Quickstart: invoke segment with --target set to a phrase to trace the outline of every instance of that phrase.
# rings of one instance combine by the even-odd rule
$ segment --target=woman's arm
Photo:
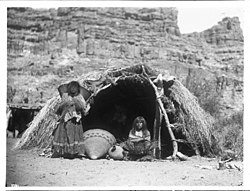
[[[63,111],[64,113],[70,106],[70,105],[74,104],[73,103],[71,99],[62,99],[60,103],[56,106],[55,111],[55,113],[59,115],[63,115]]]
[[[73,97],[73,102],[74,100],[75,107],[77,111],[82,113],[83,115],[86,111],[86,102],[82,95],[80,94],[77,96]]]
[[[132,129],[129,134],[129,140],[133,142],[138,142],[144,139],[142,138],[144,137],[136,136],[136,135],[132,133]]]
[[[147,130],[143,137],[145,141],[146,140],[149,141],[151,140],[150,132],[148,131]]]

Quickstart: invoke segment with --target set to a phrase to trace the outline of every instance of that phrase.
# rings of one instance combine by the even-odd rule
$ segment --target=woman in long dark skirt
[[[66,92],[60,92],[61,98],[61,102],[58,107],[56,111],[57,115],[59,115],[58,125],[54,132],[53,147],[53,153],[52,157],[58,157],[73,158],[84,155],[83,136],[82,117],[86,111],[86,103],[80,91],[81,87],[78,82],[75,81],[68,83]]]

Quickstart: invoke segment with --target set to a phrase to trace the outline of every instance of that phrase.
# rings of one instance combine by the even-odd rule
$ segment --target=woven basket
[[[116,143],[116,139],[115,138],[112,134],[107,131],[100,129],[92,129],[85,132],[84,131],[83,137],[84,141],[85,153],[89,158],[95,160],[102,157],[107,154],[108,151],[110,147],[111,147]]]

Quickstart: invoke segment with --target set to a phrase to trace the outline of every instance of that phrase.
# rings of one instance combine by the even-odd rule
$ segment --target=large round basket
[[[92,129],[85,132],[84,131],[83,137],[85,150],[85,154],[91,159],[95,159],[93,160],[103,157],[108,152],[109,148],[113,146],[116,142],[116,140],[114,136],[112,134],[105,130],[99,129]]]

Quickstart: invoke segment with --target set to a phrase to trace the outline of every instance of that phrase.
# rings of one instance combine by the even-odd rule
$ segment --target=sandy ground
[[[67,159],[51,158],[40,157],[35,151],[29,150],[12,150],[13,146],[18,139],[8,138],[7,143],[6,183],[8,187],[11,186],[44,186],[48,187],[58,186],[56,187],[64,186],[71,187],[76,186],[85,187],[122,186],[221,186],[241,186],[243,183],[243,172],[235,169],[216,170],[217,160],[213,159],[192,157],[189,161],[166,161],[166,160],[155,162],[114,161],[104,159],[100,160],[78,159],[71,160]]]

